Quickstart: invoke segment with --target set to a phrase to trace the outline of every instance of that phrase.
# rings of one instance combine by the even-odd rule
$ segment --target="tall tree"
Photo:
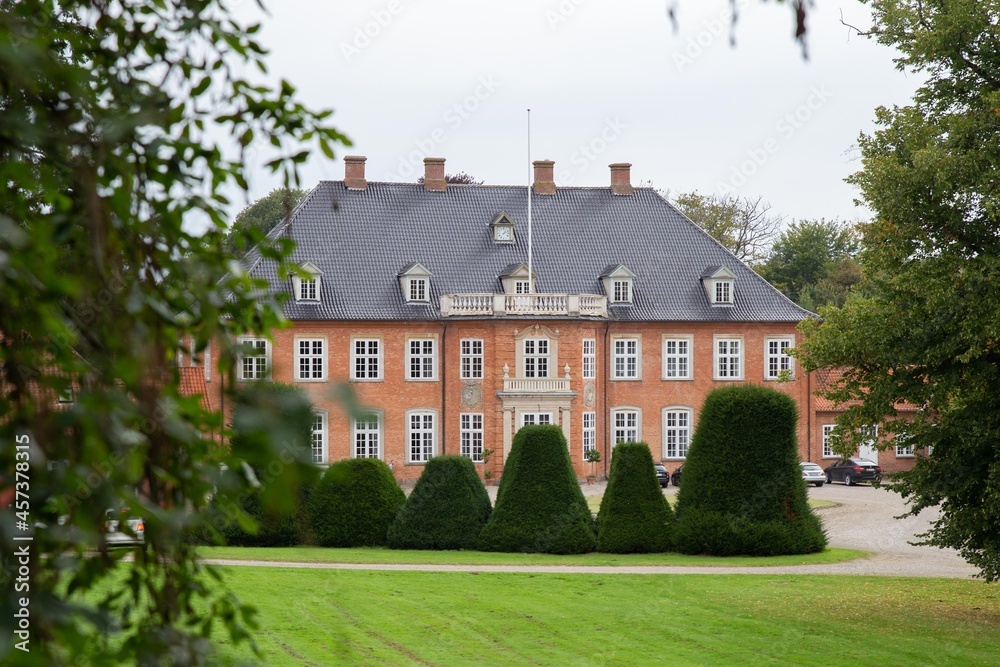
[[[253,228],[265,235],[286,218],[304,199],[309,192],[305,189],[289,188],[277,188],[244,209],[237,215],[223,241],[223,250],[229,254],[243,256],[250,248],[243,244],[249,230]]]
[[[842,305],[850,288],[860,277],[860,270],[854,258],[858,250],[858,240],[851,227],[836,220],[831,221],[821,220],[797,220],[780,232],[767,259],[759,268],[761,275],[797,303],[811,309],[817,306],[831,304]]]
[[[755,263],[764,259],[783,222],[783,217],[771,213],[771,206],[760,197],[738,197],[734,195],[702,195],[696,192],[678,194],[672,201],[681,212],[711,235],[741,260],[750,263]]]
[[[851,296],[843,308],[823,310],[824,324],[805,324],[804,368],[845,367],[843,379],[825,393],[836,401],[856,401],[841,421],[843,451],[856,445],[858,426],[881,422],[883,430],[924,452],[912,469],[889,484],[907,499],[912,514],[939,505],[941,514],[925,537],[926,544],[955,548],[990,581],[1000,579],[1000,349],[1000,178],[1000,42],[997,32],[1000,3],[995,0],[870,0],[875,20],[867,36],[899,50],[898,68],[927,76],[910,105],[876,110],[877,132],[860,137],[864,168],[850,178],[877,215],[862,228],[862,263],[866,269],[865,292]],[[902,420],[896,408],[902,400],[919,408],[912,423]]]
[[[260,136],[291,157],[270,162],[288,187],[298,184],[297,168],[308,156],[307,140],[328,155],[346,139],[328,124],[329,111],[313,112],[296,101],[294,88],[284,80],[273,87],[245,79],[244,72],[264,70],[264,51],[253,37],[260,26],[238,26],[218,0],[172,0],[168,2],[0,1],[0,307],[0,489],[16,489],[14,518],[5,506],[0,517],[0,663],[27,666],[73,664],[202,665],[211,660],[210,634],[226,631],[232,641],[247,640],[254,613],[227,592],[222,575],[198,562],[191,539],[230,520],[209,498],[236,499],[249,492],[255,476],[216,437],[224,428],[220,414],[207,411],[198,399],[178,395],[178,371],[169,364],[179,340],[190,340],[199,354],[210,344],[225,368],[234,368],[239,334],[264,336],[281,323],[279,306],[260,282],[237,270],[222,248],[228,187],[246,187],[240,151]],[[106,549],[102,527],[105,510],[123,504],[145,520],[145,543],[130,564]],[[283,464],[270,484],[290,486],[307,463],[281,447],[282,432],[267,441]],[[287,243],[262,247],[262,255],[289,272]],[[203,237],[186,232],[188,218],[211,224]],[[251,243],[262,235],[249,229]]]

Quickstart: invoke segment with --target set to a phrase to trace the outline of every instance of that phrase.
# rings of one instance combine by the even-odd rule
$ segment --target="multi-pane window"
[[[265,339],[244,339],[239,342],[245,347],[248,346],[252,348],[252,352],[246,352],[242,355],[240,373],[240,380],[251,380],[266,379],[268,371],[268,341]]]
[[[793,347],[793,342],[791,338],[770,338],[765,340],[765,344],[766,348],[765,353],[766,357],[765,362],[765,379],[777,379],[781,377],[783,373],[787,375],[793,371],[793,358],[788,354],[788,350]]]
[[[552,424],[552,413],[521,413],[521,426],[532,425]]]
[[[524,339],[524,378],[545,378],[549,377],[549,343],[548,339],[540,338],[542,339]]]
[[[530,294],[530,281],[526,280],[515,280],[514,283],[514,294]]]
[[[313,463],[320,464],[326,464],[328,459],[327,452],[327,443],[326,412],[314,412],[311,433],[311,450]]]
[[[427,278],[409,278],[409,288],[408,301],[427,301]]]
[[[461,379],[483,379],[483,341],[479,339],[462,339],[460,342],[460,375]]]
[[[596,448],[596,412],[582,412],[582,428],[583,450],[584,454]]]
[[[324,378],[325,341],[321,339],[298,339],[297,344],[297,361],[296,380],[316,380]]]
[[[620,338],[614,340],[614,357],[613,361],[614,365],[614,379],[635,379],[639,377],[639,343],[638,339],[630,338]]]
[[[583,339],[582,350],[582,377],[585,379],[594,379],[596,376],[596,339]]]
[[[822,426],[822,458],[834,458],[837,456],[833,449],[833,433],[836,426],[832,424],[826,424]]]
[[[686,409],[666,409],[664,413],[664,438],[663,442],[664,458],[677,459],[685,458],[690,440],[690,433],[691,411]]]
[[[613,280],[613,302],[632,302],[631,285],[631,280]]]
[[[637,442],[640,440],[639,429],[639,412],[636,410],[615,410],[612,415],[612,423],[613,427],[612,438],[614,444],[625,442]]]
[[[377,413],[353,420],[354,446],[352,455],[356,458],[381,458],[381,436],[380,421]]]
[[[716,379],[742,379],[742,341],[739,339],[716,339]]]
[[[466,456],[477,462],[483,461],[483,413],[460,413],[460,452],[462,456]]]
[[[299,291],[298,300],[318,300],[318,280],[315,276],[310,278],[301,278],[299,281]]]
[[[714,303],[732,303],[732,281],[719,280],[715,282],[715,296]]]
[[[431,412],[413,412],[408,415],[408,460],[412,463],[426,462],[434,455],[435,429],[435,414]]]
[[[434,339],[411,339],[408,343],[408,379],[434,379]]]
[[[353,376],[355,380],[381,379],[380,356],[380,341],[376,339],[354,339],[353,344],[354,369]]]
[[[690,361],[691,347],[691,341],[686,338],[669,338],[664,341],[663,357],[664,361],[664,379],[690,379],[690,373],[691,365]]]
[[[895,453],[897,457],[912,457],[915,455],[914,450],[914,444],[906,444],[907,440],[909,440],[909,436],[896,436]]]

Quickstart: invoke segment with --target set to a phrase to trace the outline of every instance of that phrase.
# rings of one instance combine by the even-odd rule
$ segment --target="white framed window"
[[[839,457],[833,450],[833,433],[835,428],[835,424],[824,424],[822,427],[822,458],[827,459]]]
[[[663,455],[665,459],[685,459],[690,441],[691,435],[692,409],[684,407],[668,407],[663,409]]]
[[[483,340],[479,339],[462,339],[460,342],[460,379],[483,379]]]
[[[895,454],[897,458],[911,458],[915,456],[915,449],[913,444],[906,444],[910,438],[906,435],[896,435]]]
[[[594,379],[596,376],[596,339],[589,338],[582,341],[582,379]]]
[[[720,304],[732,304],[733,284],[731,280],[716,280],[714,284],[714,294],[713,303]]]
[[[359,338],[352,340],[352,379],[359,381],[382,380],[381,347],[381,341],[377,339],[365,339]]]
[[[612,379],[621,380],[641,379],[640,350],[640,338],[614,338],[613,343],[613,372]]]
[[[513,284],[514,284],[514,294],[530,294],[530,280],[515,280]]]
[[[318,300],[319,291],[318,278],[314,276],[307,278],[300,278],[298,282],[298,289],[297,300],[304,301],[314,301]]]
[[[635,408],[619,408],[613,410],[611,414],[612,438],[612,443],[617,444],[621,442],[637,442],[641,440],[641,414],[639,409]]]
[[[318,410],[313,412],[313,421],[311,433],[311,450],[313,463],[325,466],[328,462],[328,441],[327,412]]]
[[[353,458],[382,458],[381,419],[379,413],[372,413],[359,418],[352,418],[352,439],[353,443],[352,454]]]
[[[238,343],[243,346],[249,346],[253,352],[243,352],[240,356],[240,368],[238,380],[260,380],[269,378],[270,359],[271,351],[269,341],[263,338],[254,338],[244,337],[238,339]]]
[[[407,380],[434,380],[436,376],[436,356],[434,339],[415,338],[407,340]]]
[[[632,283],[630,279],[616,279],[612,281],[613,291],[612,298],[614,302],[621,303],[632,303]]]
[[[525,413],[521,413],[520,426],[533,425],[540,425],[544,424],[549,425],[553,423],[552,418],[552,413],[544,412],[529,412]]]
[[[460,454],[470,458],[476,462],[483,462],[483,444],[484,440],[483,413],[460,413]]]
[[[523,377],[528,378],[545,378],[549,377],[549,355],[550,351],[549,340],[545,338],[528,338],[523,341],[523,353],[524,372]]]
[[[192,367],[196,367],[200,365],[201,361],[197,354],[197,344],[194,338],[192,337],[189,342],[189,354],[190,364]]]
[[[582,432],[583,452],[585,456],[588,451],[596,449],[596,412],[582,412]]]
[[[407,412],[407,460],[411,463],[424,463],[433,457],[435,451],[436,437],[436,412],[428,410],[415,410]]]
[[[788,350],[794,347],[794,337],[771,337],[765,338],[765,369],[764,376],[765,380],[776,380],[784,375],[794,375],[794,358],[788,354]]]
[[[325,379],[325,339],[296,339],[295,344],[295,379],[299,381],[313,381]]]
[[[739,380],[743,378],[743,360],[742,352],[743,342],[741,338],[735,338],[717,337],[715,341],[715,379],[730,380]]]
[[[428,281],[426,277],[412,277],[408,279],[408,301],[423,302],[429,301],[428,290]]]
[[[669,336],[663,338],[663,367],[662,376],[664,380],[681,380],[692,379],[692,366],[691,356],[693,344],[691,336]]]

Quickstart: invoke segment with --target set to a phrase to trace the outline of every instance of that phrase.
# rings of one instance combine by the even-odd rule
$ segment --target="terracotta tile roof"
[[[841,412],[860,403],[859,401],[850,401],[839,404],[818,394],[844,376],[844,368],[836,368],[832,369],[820,369],[815,372],[815,387],[813,405],[815,412]],[[917,411],[918,407],[905,401],[896,404],[896,409],[900,411],[911,412]]]
[[[204,375],[204,368],[200,367],[178,367],[179,379],[178,391],[183,396],[201,396],[201,406],[207,410],[212,410],[211,398]]]

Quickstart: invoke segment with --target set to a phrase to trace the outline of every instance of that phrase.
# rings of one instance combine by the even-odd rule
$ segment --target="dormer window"
[[[702,275],[702,281],[711,304],[721,306],[732,306],[734,302],[734,293],[735,275],[725,267],[719,266],[713,266],[707,268]]]
[[[633,300],[633,286],[635,274],[623,264],[615,264],[607,267],[600,277],[604,286],[610,304],[631,304]]]
[[[530,294],[530,281],[524,280],[514,280],[514,294]]]
[[[537,273],[529,277],[528,268],[525,263],[517,263],[509,265],[500,273],[499,277],[505,294],[520,295],[526,295],[537,291]],[[532,276],[534,279],[534,286],[531,280]]]
[[[431,274],[428,269],[418,262],[414,262],[403,267],[398,274],[404,299],[409,303],[430,303],[430,282]]]
[[[317,303],[320,301],[321,291],[321,279],[322,271],[314,264],[310,262],[305,262],[299,267],[306,275],[297,274],[292,277],[293,289],[296,302]]]
[[[490,223],[495,243],[512,243],[515,241],[514,230],[514,220],[506,213],[501,213]]]

